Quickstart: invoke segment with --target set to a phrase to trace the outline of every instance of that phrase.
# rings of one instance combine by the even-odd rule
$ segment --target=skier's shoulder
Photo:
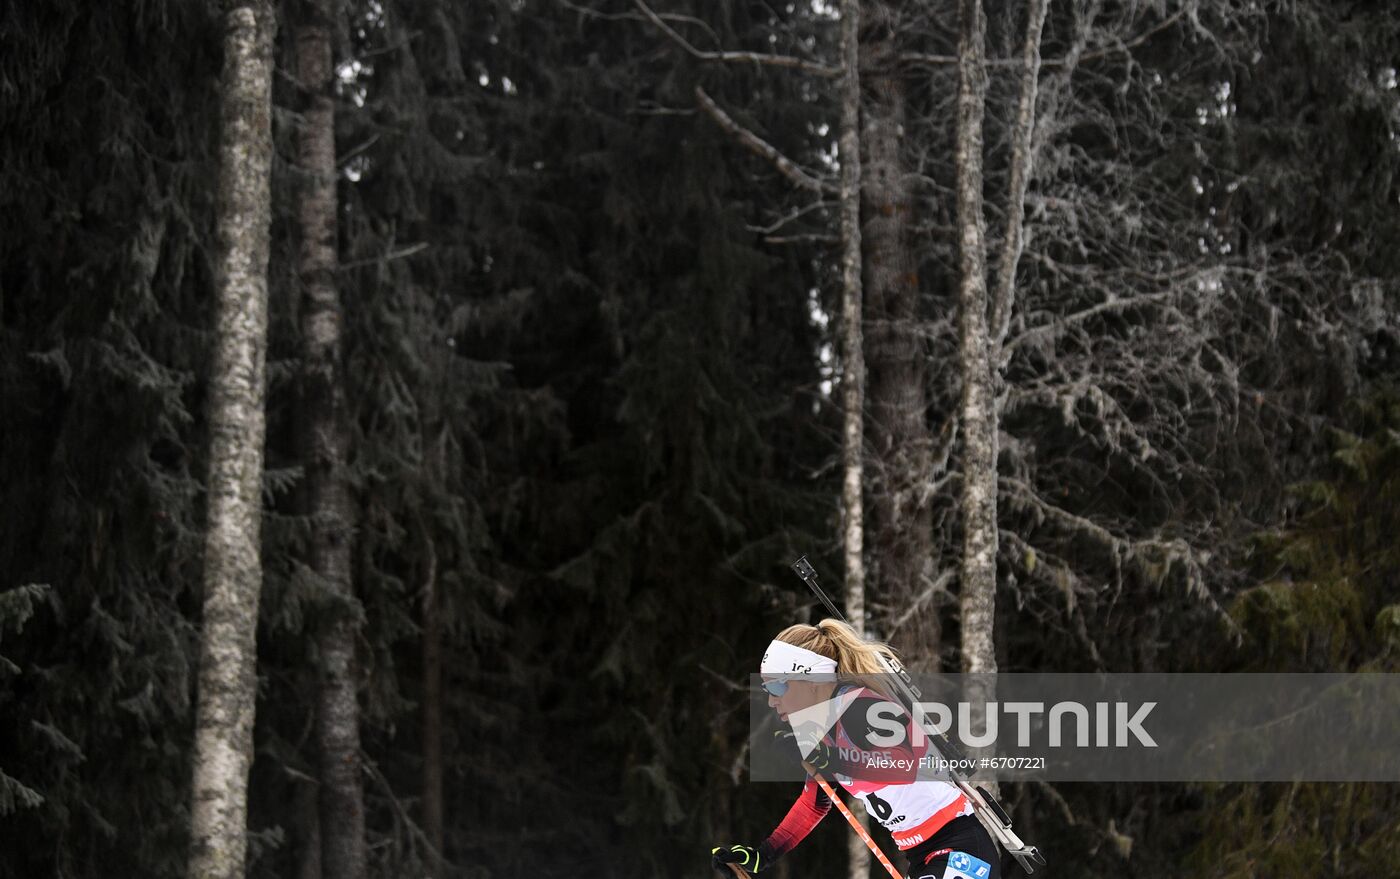
[[[908,720],[908,713],[901,703],[887,695],[871,687],[860,684],[847,684],[836,694],[846,702],[841,718],[842,728],[868,733],[880,720],[891,720],[902,723]]]
[[[887,694],[868,685],[855,682],[843,684],[835,694],[853,706],[859,705],[863,707],[872,704],[884,704],[901,713],[905,712],[904,705]]]

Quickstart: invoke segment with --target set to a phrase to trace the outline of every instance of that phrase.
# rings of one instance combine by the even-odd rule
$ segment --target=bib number
[[[887,802],[879,798],[873,791],[865,795],[873,813],[882,822],[888,820],[893,811],[892,806]]]

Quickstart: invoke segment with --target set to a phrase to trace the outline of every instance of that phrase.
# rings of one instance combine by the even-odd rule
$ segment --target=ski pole
[[[880,863],[885,867],[893,879],[903,879],[902,875],[879,847],[859,820],[842,801],[832,787],[818,772],[815,768],[805,761],[801,763],[807,772],[820,786],[832,803],[836,807]]]
[[[975,814],[989,832],[1017,861],[1028,874],[1034,873],[1033,862],[1044,866],[1045,860],[1036,847],[1025,843],[1012,831],[1010,819],[997,801],[978,786],[974,786],[957,771],[949,768],[948,774],[954,784],[973,806]],[[908,673],[881,655],[880,661],[908,703],[911,715],[943,756],[951,762],[962,756],[945,736],[930,727],[926,717],[917,706],[922,697]],[[815,594],[835,618],[851,625],[820,587],[815,570],[804,555],[791,565],[793,569]]]
[[[903,879],[902,875],[878,846],[859,820],[841,800],[829,783],[823,778],[813,766],[806,761],[802,761],[803,768],[818,784],[830,800],[877,859],[888,871],[892,879]],[[726,864],[737,879],[750,879],[750,875],[738,864],[730,862]]]

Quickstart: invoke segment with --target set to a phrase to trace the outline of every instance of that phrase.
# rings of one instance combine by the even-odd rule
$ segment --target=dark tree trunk
[[[931,512],[922,488],[931,475],[932,457],[923,345],[918,328],[918,273],[911,238],[913,195],[902,152],[906,117],[906,94],[899,63],[894,9],[885,3],[867,5],[860,48],[866,86],[863,125],[863,251],[870,462],[867,484],[870,494],[869,555],[876,599],[899,615],[933,583]],[[937,662],[941,634],[935,601],[931,600],[895,634],[895,644],[904,654]]]
[[[316,634],[319,659],[317,734],[320,756],[320,827],[323,874],[330,879],[361,879],[365,869],[363,792],[359,738],[355,648],[358,630],[350,562],[350,541],[353,524],[346,475],[347,430],[341,360],[343,316],[337,285],[337,213],[332,46],[332,3],[328,0],[308,0],[300,6],[301,19],[295,32],[296,78],[303,96],[297,146],[303,189],[298,205],[298,222],[301,233],[299,263],[303,357],[301,440],[311,532],[309,565],[330,593]]]
[[[242,879],[245,872],[248,775],[252,761],[256,684],[255,640],[262,575],[260,548],[262,470],[265,435],[267,276],[271,214],[270,179],[272,156],[271,119],[272,48],[276,24],[273,9],[267,2],[243,2],[227,10],[222,91],[222,136],[218,190],[215,339],[210,387],[210,467],[208,485],[209,506],[204,559],[204,597],[192,781],[191,851],[187,874],[193,879]]]
[[[425,525],[423,534],[425,571],[422,601],[423,725],[423,815],[424,831],[434,850],[427,856],[431,875],[440,878],[443,874],[444,822],[443,813],[442,690],[442,629],[441,625],[437,558],[431,534]]]
[[[319,787],[308,782],[297,786],[297,820],[300,847],[297,854],[297,879],[321,879],[321,846],[319,824]]]

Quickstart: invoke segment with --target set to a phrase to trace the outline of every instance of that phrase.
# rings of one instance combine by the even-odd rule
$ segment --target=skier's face
[[[787,684],[785,689],[780,685],[766,688],[768,705],[777,712],[780,720],[786,722],[789,714],[812,706],[828,699],[835,684],[794,679],[765,678],[765,682],[776,681]],[[782,691],[775,694],[775,690]]]

